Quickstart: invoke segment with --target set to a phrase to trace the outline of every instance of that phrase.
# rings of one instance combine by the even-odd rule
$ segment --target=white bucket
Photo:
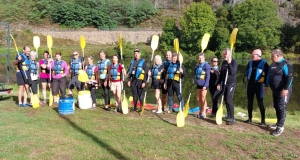
[[[90,109],[92,106],[92,102],[91,95],[90,91],[80,91],[78,94],[78,104],[80,109]]]

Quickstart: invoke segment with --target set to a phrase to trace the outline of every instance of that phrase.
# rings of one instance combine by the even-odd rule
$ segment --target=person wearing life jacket
[[[98,69],[97,65],[93,64],[93,58],[92,56],[88,56],[87,59],[88,63],[85,67],[85,72],[87,73],[89,80],[86,84],[91,93],[92,101],[92,107],[90,108],[91,110],[96,109],[96,91],[98,88],[98,80],[97,82],[98,76]]]
[[[281,135],[284,130],[284,124],[286,117],[286,110],[292,91],[293,72],[293,68],[289,61],[285,60],[283,57],[283,53],[280,49],[276,49],[272,51],[271,56],[272,63],[270,66],[267,78],[267,83],[270,88],[271,88],[272,92],[273,102],[276,113],[277,119],[277,124],[273,125],[269,127],[276,130],[272,133],[273,136],[277,136]]]
[[[265,125],[265,109],[263,101],[264,93],[266,93],[268,85],[267,86],[266,76],[268,75],[269,67],[268,62],[267,64],[266,60],[262,59],[261,58],[262,53],[260,49],[257,49],[252,52],[252,60],[247,64],[246,73],[245,75],[247,80],[247,89],[248,109],[248,115],[249,119],[244,122],[248,123],[252,123],[252,117],[253,105],[254,95],[256,95],[257,103],[259,107],[261,115],[261,125]]]
[[[66,94],[66,75],[68,74],[69,70],[67,63],[61,59],[62,57],[61,53],[60,52],[56,52],[58,53],[55,53],[55,60],[54,60],[51,58],[48,59],[47,69],[51,69],[52,75],[51,74],[52,81],[51,88],[52,86],[53,103],[51,107],[58,107],[58,101],[57,94],[58,96],[60,90],[60,96],[65,96]]]
[[[179,57],[177,53],[173,53],[172,56],[172,61],[170,62],[166,72],[164,88],[167,89],[168,93],[168,102],[169,110],[165,113],[172,113],[173,111],[174,100],[172,99],[175,91],[178,99],[178,102],[181,102],[181,106],[183,110],[184,104],[184,100],[181,93],[180,92],[180,78],[182,78],[184,77],[186,73],[183,64],[180,67]]]
[[[143,106],[145,93],[144,87],[145,89],[146,85],[146,84],[148,76],[148,67],[145,60],[141,58],[141,54],[139,49],[134,49],[134,59],[131,61],[129,69],[127,73],[128,73],[128,86],[131,87],[133,96],[134,106],[131,110],[132,111],[137,111],[137,103],[139,99],[140,105],[141,106]],[[138,110],[141,111],[141,110],[142,109]]]
[[[23,52],[19,52],[16,57],[14,63],[15,66],[16,64],[16,75],[18,87],[18,106],[21,107],[29,107],[30,105],[27,101],[29,85],[31,84],[31,79],[29,71],[29,66],[30,64],[29,59],[30,49],[27,45],[23,48]],[[23,95],[23,103],[22,100],[22,93]]]
[[[222,63],[220,73],[220,77],[218,83],[217,89],[219,90],[222,88],[222,92],[224,93],[224,99],[226,106],[227,113],[227,117],[225,118],[227,121],[226,125],[232,125],[235,123],[234,112],[233,98],[234,92],[236,88],[236,76],[238,64],[236,60],[232,58],[232,54],[231,50],[227,48],[223,52],[224,61]],[[226,78],[228,80],[225,82]],[[225,84],[226,82],[226,86]]]
[[[217,84],[219,80],[220,72],[220,70],[218,66],[218,59],[219,58],[215,57],[211,59],[211,66],[210,75],[209,86],[209,90],[212,101],[212,112],[210,116],[210,118],[214,118],[218,109],[218,100],[221,94],[220,90],[217,90]]]
[[[162,86],[161,87],[162,96],[161,100],[162,106],[162,110],[163,112],[166,110],[164,110],[166,103],[167,95],[168,91],[164,88],[164,79],[161,79]],[[171,51],[167,51],[165,56],[165,60],[163,62],[164,69],[163,72],[165,76],[166,74],[166,72],[169,65],[172,60],[172,53]]]
[[[108,75],[105,82],[106,84],[106,85],[110,86],[111,91],[113,92],[116,104],[116,109],[113,111],[118,112],[122,112],[121,107],[122,101],[121,96],[121,92],[123,88],[123,78],[126,74],[126,71],[123,64],[119,63],[119,59],[118,55],[113,55],[112,59],[112,63],[108,68]]]
[[[49,57],[49,53],[48,51],[44,51],[43,56],[43,60],[42,58],[39,62],[40,70],[40,81],[42,85],[43,102],[41,102],[41,106],[44,106],[42,105],[47,104],[46,99],[46,94],[47,86],[49,87],[49,91],[52,92],[51,89],[50,74],[50,70],[47,69],[47,66]]]
[[[78,71],[83,69],[84,58],[79,58],[79,53],[76,51],[74,51],[72,55],[73,55],[73,57],[70,62],[68,68],[69,66],[70,71],[69,71],[71,78],[68,85],[68,94],[72,94],[72,90],[76,87],[77,91],[80,92],[78,91],[82,90],[84,83],[81,83],[78,79]]]
[[[100,59],[97,64],[99,75],[98,81],[99,87],[100,85],[103,90],[104,94],[104,101],[105,105],[104,109],[107,111],[110,111],[110,98],[109,94],[110,86],[105,83],[104,83],[107,77],[108,72],[107,71],[108,66],[112,64],[111,63],[109,59],[106,59],[106,53],[104,51],[100,51],[99,54]]]
[[[205,119],[206,117],[207,102],[206,99],[207,90],[209,85],[210,76],[210,72],[211,66],[206,62],[205,61],[205,57],[204,53],[199,53],[198,58],[198,62],[196,65],[194,69],[194,75],[197,85],[197,100],[200,112],[199,113],[198,118]]]
[[[38,77],[38,73],[39,65],[37,61],[35,60],[37,56],[37,53],[35,51],[31,51],[30,53],[30,57],[29,64],[30,62],[29,69],[31,81],[31,85],[30,85],[32,93],[33,93],[33,95],[37,97],[38,100],[39,98],[37,94]],[[40,102],[40,105],[42,105],[44,104]]]
[[[162,109],[162,105],[160,97],[160,91],[162,87],[163,89],[164,71],[164,65],[162,64],[162,60],[160,55],[156,55],[154,58],[154,63],[148,72],[148,76],[151,77],[152,81],[151,88],[155,89],[154,90],[154,94],[156,99],[157,108],[156,110],[152,110],[152,112],[158,114],[163,113]]]

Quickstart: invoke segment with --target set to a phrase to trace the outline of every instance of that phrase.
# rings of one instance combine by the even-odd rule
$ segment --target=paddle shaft
[[[227,68],[226,75],[224,85],[222,89],[223,89],[223,91],[221,101],[221,106],[223,104],[224,96],[225,88],[227,83],[228,75],[228,70]]]

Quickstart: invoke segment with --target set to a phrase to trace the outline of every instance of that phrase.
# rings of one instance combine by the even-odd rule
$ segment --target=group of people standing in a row
[[[19,86],[18,97],[20,107],[31,106],[27,101],[27,94],[29,86],[32,90],[33,94],[37,95],[37,76],[40,68],[40,81],[42,85],[43,100],[40,105],[46,104],[46,88],[48,86],[54,97],[53,107],[57,107],[58,103],[57,98],[59,91],[61,96],[66,95],[66,88],[68,88],[68,94],[72,94],[72,89],[77,88],[78,92],[86,86],[91,92],[93,104],[92,109],[96,108],[96,88],[101,87],[104,92],[103,96],[105,105],[104,109],[110,111],[110,102],[109,89],[113,92],[117,108],[116,111],[121,111],[121,92],[123,88],[124,77],[127,74],[128,85],[132,90],[133,99],[134,105],[131,111],[138,111],[137,105],[139,100],[141,106],[143,105],[147,83],[150,76],[152,80],[151,86],[154,90],[157,105],[157,109],[152,112],[157,113],[172,113],[174,102],[174,93],[176,93],[177,98],[183,108],[184,102],[180,87],[180,79],[186,75],[186,71],[184,65],[180,64],[178,54],[167,51],[164,61],[158,54],[154,58],[154,62],[149,69],[146,60],[141,58],[139,49],[134,49],[134,58],[131,62],[127,72],[124,67],[119,61],[118,55],[112,55],[112,62],[107,58],[104,51],[99,52],[100,59],[95,65],[92,56],[87,57],[88,64],[84,65],[84,59],[80,58],[77,51],[73,52],[73,57],[68,64],[62,58],[61,52],[55,53],[55,61],[49,56],[49,52],[45,51],[44,56],[38,63],[36,60],[37,53],[33,51],[30,52],[30,48],[27,46],[23,48],[23,52],[18,55],[14,63],[17,67],[17,81]],[[265,108],[263,102],[263,96],[266,91],[268,86],[272,89],[273,95],[274,107],[276,111],[277,123],[272,128],[276,129],[273,133],[276,137],[282,133],[286,114],[286,105],[291,94],[292,74],[292,67],[290,63],[284,59],[282,51],[278,49],[272,51],[271,56],[272,64],[269,66],[266,60],[261,59],[262,51],[258,49],[253,51],[252,56],[252,60],[248,63],[246,72],[248,107],[248,112],[249,118],[245,123],[252,123],[252,116],[254,93],[256,95],[261,114],[261,124],[265,126]],[[221,67],[218,66],[218,58],[211,58],[211,64],[206,62],[204,53],[200,53],[197,57],[198,61],[194,68],[194,76],[197,86],[196,94],[198,103],[200,110],[198,118],[205,119],[207,106],[206,95],[209,89],[213,104],[211,117],[215,117],[218,109],[218,99],[223,92],[227,111],[227,125],[235,124],[233,98],[236,85],[236,76],[238,64],[236,60],[232,58],[232,53],[230,49],[223,50],[223,61]],[[78,74],[80,70],[85,70],[90,81],[83,83],[78,80]],[[66,84],[66,75],[70,74],[70,80],[68,86]],[[22,93],[25,89],[24,100],[22,102]],[[164,108],[167,103],[168,109]]]

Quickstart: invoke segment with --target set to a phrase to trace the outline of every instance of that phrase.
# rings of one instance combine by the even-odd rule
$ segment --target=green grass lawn
[[[149,111],[146,111],[143,116],[139,116],[135,111],[125,115],[119,113],[109,112],[102,109],[103,105],[99,104],[96,110],[80,110],[78,107],[73,115],[65,116],[58,115],[57,109],[46,106],[35,109],[31,108],[19,108],[15,103],[16,96],[12,96],[12,98],[5,97],[0,99],[0,129],[1,133],[0,144],[0,159],[233,159],[294,159],[299,157],[300,153],[300,131],[299,116],[295,115],[288,115],[287,122],[284,133],[279,137],[274,137],[270,135],[271,131],[267,126],[260,126],[257,124],[246,124],[239,120],[234,126],[227,126],[223,124],[218,127],[213,119],[201,120],[195,118],[191,115],[186,118],[186,125],[182,129],[176,126],[176,114],[166,115],[167,114],[157,115],[153,114]],[[242,111],[240,108],[236,111]]]

